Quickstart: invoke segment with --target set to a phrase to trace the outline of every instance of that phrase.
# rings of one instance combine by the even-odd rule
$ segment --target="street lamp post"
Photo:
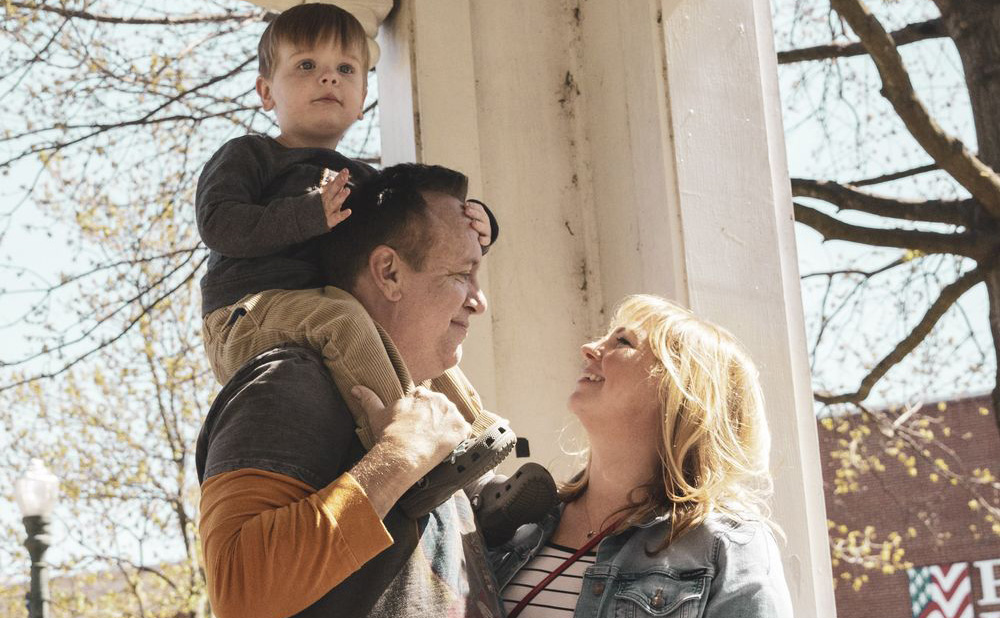
[[[23,522],[28,535],[25,544],[31,559],[31,578],[27,601],[29,618],[47,618],[49,597],[47,565],[44,561],[44,555],[51,543],[49,532],[50,517],[58,498],[59,481],[52,473],[48,471],[40,459],[32,459],[29,469],[26,474],[15,482],[15,498],[23,516]]]

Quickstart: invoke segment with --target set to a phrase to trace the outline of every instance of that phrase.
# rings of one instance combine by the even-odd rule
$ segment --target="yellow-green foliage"
[[[946,483],[968,489],[968,509],[981,515],[984,526],[970,525],[969,530],[977,540],[985,533],[1000,535],[1000,508],[987,497],[1000,486],[992,470],[983,466],[966,471],[957,452],[940,440],[939,436],[952,437],[953,433],[948,424],[946,403],[936,405],[937,415],[929,416],[924,408],[912,408],[901,411],[879,411],[859,410],[855,413],[820,418],[821,429],[835,434],[836,447],[828,452],[834,462],[833,493],[847,500],[890,466],[897,466],[909,477],[925,477],[930,484]],[[904,559],[906,542],[917,538],[919,532],[911,526],[904,531],[894,530],[879,532],[872,526],[852,530],[845,524],[828,520],[829,533],[836,585],[849,584],[857,591],[869,580],[865,572],[873,570],[888,574],[912,566]],[[950,538],[953,531],[943,530],[936,533],[941,538]],[[962,435],[959,440],[970,440],[974,436]],[[937,528],[927,520],[927,530]],[[929,514],[921,512],[917,515],[926,519]]]

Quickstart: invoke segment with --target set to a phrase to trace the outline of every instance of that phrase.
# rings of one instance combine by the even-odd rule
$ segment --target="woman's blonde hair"
[[[716,512],[743,518],[769,519],[768,500],[773,489],[768,466],[770,439],[765,417],[763,395],[755,365],[733,335],[672,302],[654,295],[634,295],[626,297],[618,306],[611,321],[610,331],[624,326],[643,334],[656,360],[651,376],[658,381],[658,395],[661,406],[660,466],[648,483],[633,490],[628,505],[608,519],[620,519],[619,530],[669,511],[672,523],[670,532],[660,549]],[[583,471],[560,489],[564,501],[571,501],[583,494],[589,481],[590,465],[589,459]]]

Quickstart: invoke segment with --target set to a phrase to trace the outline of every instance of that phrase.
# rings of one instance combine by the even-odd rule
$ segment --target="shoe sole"
[[[398,503],[406,516],[415,519],[423,516],[450,498],[456,491],[460,490],[500,464],[514,449],[517,438],[506,420],[500,419],[484,431],[474,443],[463,453],[438,465],[402,496]]]
[[[530,462],[525,464],[497,490],[489,489],[494,493],[480,497],[481,509],[487,508],[485,503],[489,503],[489,513],[482,509],[478,514],[481,529],[488,546],[493,547],[501,544],[509,539],[520,525],[538,522],[558,504],[558,495],[554,481],[546,469],[537,463]]]

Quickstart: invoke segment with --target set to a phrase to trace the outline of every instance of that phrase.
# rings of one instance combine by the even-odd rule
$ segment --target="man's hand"
[[[327,169],[320,184],[320,189],[327,225],[331,229],[343,221],[351,214],[351,210],[342,208],[345,201],[350,193],[349,180],[349,172],[345,169],[335,174],[331,170]]]
[[[489,219],[483,205],[478,202],[469,200],[465,202],[464,209],[464,213],[471,221],[470,225],[478,234],[480,244],[483,246],[488,246],[492,238],[492,231]]]
[[[471,427],[458,410],[445,396],[418,386],[412,394],[385,407],[375,394],[364,386],[355,386],[350,396],[356,396],[367,415],[376,439],[375,445],[350,472],[365,491],[376,511],[382,518],[407,489],[448,456],[457,445],[471,434]]]

